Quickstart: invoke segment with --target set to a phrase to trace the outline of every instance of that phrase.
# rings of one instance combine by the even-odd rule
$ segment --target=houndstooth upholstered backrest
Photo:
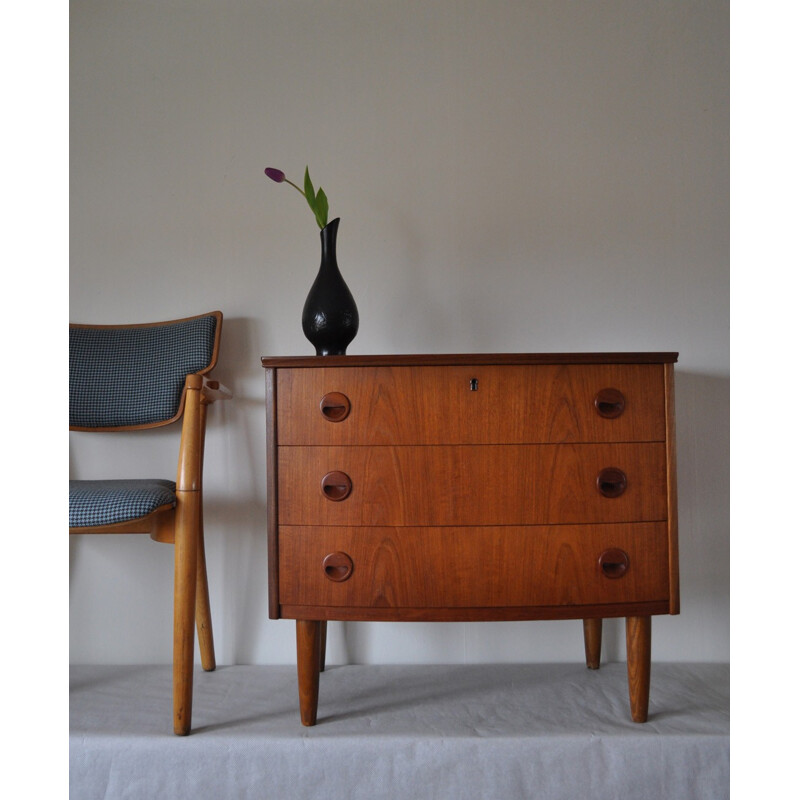
[[[71,324],[69,331],[69,424],[71,429],[102,429],[152,427],[170,422],[182,414],[183,389],[186,376],[192,373],[205,373],[211,370],[216,362],[222,318],[220,311],[176,321],[146,325],[114,326],[94,326]]]

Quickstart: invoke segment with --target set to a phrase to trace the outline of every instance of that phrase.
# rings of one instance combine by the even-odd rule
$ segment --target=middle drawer
[[[665,453],[663,443],[629,444],[321,447],[294,446],[278,448],[278,517],[281,525],[411,526],[438,525],[515,525],[653,521],[667,518]]]

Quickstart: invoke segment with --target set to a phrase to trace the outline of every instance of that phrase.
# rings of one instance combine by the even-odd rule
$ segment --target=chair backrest
[[[98,431],[139,429],[168,424],[179,418],[183,411],[185,378],[188,374],[209,372],[216,364],[222,323],[222,312],[216,311],[194,317],[166,322],[124,326],[69,324],[69,429]]]

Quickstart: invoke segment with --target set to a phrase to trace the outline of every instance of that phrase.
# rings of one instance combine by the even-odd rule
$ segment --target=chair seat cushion
[[[176,505],[175,481],[155,479],[151,480],[136,479],[132,480],[69,480],[69,528],[102,526],[111,525],[141,518],[166,505]]]

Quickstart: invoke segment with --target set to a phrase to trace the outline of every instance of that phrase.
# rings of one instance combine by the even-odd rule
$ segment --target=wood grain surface
[[[418,354],[349,355],[341,356],[264,356],[261,360],[263,368],[292,368],[315,369],[330,367],[358,368],[368,366],[425,366],[448,367],[463,365],[538,365],[561,364],[643,364],[647,363],[662,364],[677,362],[679,353],[675,352],[576,352],[572,353],[492,353]]]
[[[327,620],[458,621],[583,619],[587,666],[599,667],[603,617],[626,617],[631,712],[635,722],[648,719],[651,615],[678,612],[677,494],[673,368],[677,353],[600,353],[263,358],[267,376],[267,434],[270,618],[297,618],[298,676],[302,724],[314,725]]]
[[[663,444],[562,445],[513,445],[410,447],[278,447],[278,524],[306,525],[517,525],[559,523],[618,522],[665,520],[667,513],[665,451]],[[602,497],[596,486],[598,474],[606,467],[622,469],[627,477],[627,488],[620,497]],[[321,492],[321,479],[333,470],[348,474],[353,489],[345,500],[333,503]]]
[[[388,608],[439,607],[543,606],[642,602],[669,598],[666,525],[658,522],[625,525],[460,528],[444,527],[406,529],[391,527],[369,528],[285,526],[280,528],[281,604],[315,606],[321,605]],[[598,557],[611,546],[626,551],[631,565],[622,579],[608,579],[598,567]],[[343,582],[332,581],[326,576],[323,561],[331,553],[346,553],[353,562],[352,575]]]
[[[444,369],[433,367],[390,367],[287,369],[278,371],[278,445],[472,444],[663,441],[665,437],[663,365],[625,365],[457,366]],[[594,405],[597,394],[612,387],[625,397],[625,409],[617,418],[604,418]],[[324,396],[343,395],[349,402],[348,414],[341,422],[331,422],[320,407]]]

